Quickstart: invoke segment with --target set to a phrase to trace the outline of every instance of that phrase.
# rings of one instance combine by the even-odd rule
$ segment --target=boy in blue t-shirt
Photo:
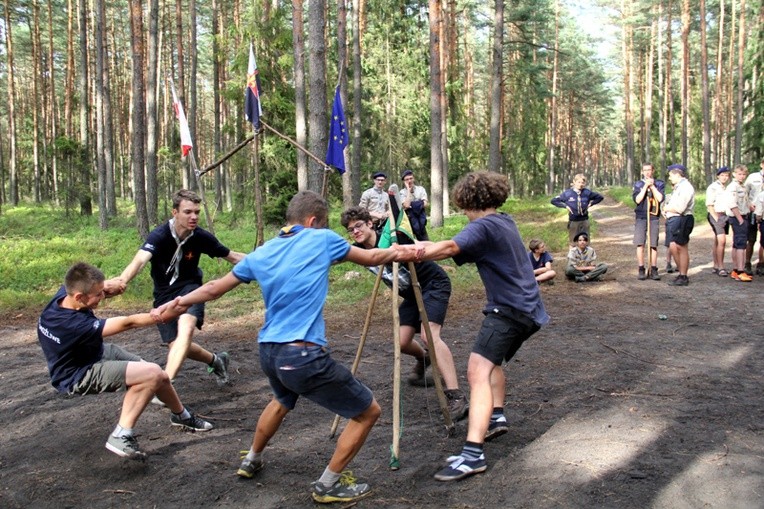
[[[228,274],[158,308],[155,312],[163,319],[171,319],[185,311],[190,306],[218,298],[242,283],[258,282],[262,292],[266,311],[264,324],[258,335],[260,365],[269,381],[274,396],[259,417],[251,448],[236,473],[243,478],[251,478],[264,467],[263,451],[301,395],[349,421],[337,442],[334,454],[321,477],[313,483],[312,498],[319,503],[354,501],[371,494],[369,483],[359,482],[344,470],[360,449],[382,411],[371,391],[345,367],[332,360],[327,347],[323,309],[328,291],[328,272],[332,264],[347,260],[365,266],[382,265],[393,261],[399,251],[415,251],[414,246],[397,246],[393,249],[362,249],[351,245],[342,237],[328,228],[328,204],[324,198],[312,191],[301,191],[293,197],[287,208],[287,225],[281,229],[279,235],[247,255]]]
[[[452,257],[457,264],[475,263],[486,291],[487,303],[483,311],[485,317],[468,362],[468,377],[471,390],[467,440],[460,454],[448,458],[448,465],[434,475],[435,479],[442,481],[457,480],[486,470],[487,466],[483,448],[484,442],[508,432],[508,424],[503,412],[506,382],[502,364],[512,358],[525,341],[550,320],[546,313],[527,253],[516,224],[512,217],[497,210],[507,199],[510,190],[505,175],[491,172],[466,174],[454,187],[452,195],[457,206],[463,210],[469,221],[462,231],[452,239],[433,243],[426,242],[411,260],[404,253],[398,261],[439,260]]]
[[[206,431],[213,428],[212,424],[193,415],[183,406],[165,371],[157,364],[143,361],[140,357],[109,343],[104,343],[103,338],[134,328],[152,325],[156,323],[149,313],[100,319],[93,312],[107,294],[119,293],[119,280],[105,282],[103,273],[94,266],[84,263],[77,263],[70,268],[65,277],[65,283],[41,313],[37,326],[38,339],[46,359],[53,386],[60,392],[70,394],[93,394],[126,390],[118,424],[106,442],[106,448],[119,456],[142,460],[146,456],[139,448],[133,430],[138,418],[154,395],[173,412],[171,419],[173,425],[196,431]]]

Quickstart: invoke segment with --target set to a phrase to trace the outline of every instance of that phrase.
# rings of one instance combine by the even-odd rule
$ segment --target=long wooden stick
[[[420,285],[417,278],[415,267],[413,262],[409,262],[408,267],[411,274],[411,283],[413,287],[422,325],[426,335],[428,347],[428,354],[430,358],[435,387],[440,409],[444,417],[445,423],[450,432],[455,427],[448,409],[446,397],[442,386],[442,382],[429,321],[423,299]]]
[[[358,346],[355,358],[351,368],[351,372],[354,376],[360,363],[362,353],[370,326],[372,316],[382,277],[384,267],[380,265],[376,278],[367,312],[361,337]],[[334,437],[339,424],[340,419],[340,415],[335,415],[330,434],[330,438]]]
[[[209,231],[215,236],[213,220],[209,212],[207,202],[205,198],[204,188],[200,173],[198,170],[193,150],[193,148],[189,153],[189,160],[193,174],[194,173],[196,182],[205,212]]]
[[[399,287],[398,282],[399,266],[399,262],[393,262],[393,268],[392,275],[393,279],[392,296],[391,300],[394,332],[394,354],[393,377],[393,437],[392,441],[390,467],[393,471],[399,469],[400,436],[400,422],[401,418],[400,399],[401,377],[401,356],[400,333],[400,320],[398,307]],[[391,224],[391,231],[395,233],[395,227]]]
[[[246,138],[218,160],[210,164],[203,169],[199,172],[199,176],[202,176],[213,169],[214,169],[223,163],[244,147],[256,137],[254,133]]]

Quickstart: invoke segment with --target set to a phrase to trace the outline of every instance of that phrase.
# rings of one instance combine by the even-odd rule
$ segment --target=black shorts
[[[160,333],[161,339],[164,344],[172,343],[177,337],[178,331],[178,317],[167,322],[156,324]],[[196,328],[201,330],[204,321],[205,311],[205,307],[204,303],[192,305],[184,314],[189,314],[196,317]],[[190,283],[186,285],[171,298],[163,302],[156,302],[153,304],[157,307],[178,297],[186,295],[201,286],[196,283]]]
[[[518,311],[507,308],[486,314],[472,351],[487,359],[497,366],[512,358],[526,340],[539,330],[539,326],[528,316]]]
[[[733,232],[733,238],[732,249],[745,249],[747,245],[749,224],[748,215],[742,215],[743,221],[741,225],[735,216],[730,216],[728,220]]]
[[[440,325],[444,324],[451,292],[451,284],[448,278],[441,279],[430,282],[427,286],[422,288],[422,297],[428,321]],[[421,327],[421,319],[416,299],[414,295],[408,295],[399,306],[400,326],[410,326],[419,332]]]
[[[667,219],[666,228],[666,233],[668,240],[682,246],[689,243],[690,235],[694,227],[694,216],[688,214],[684,216],[674,216]]]
[[[756,224],[755,215],[752,211],[748,216],[748,224],[747,241],[752,244],[756,242],[757,237],[757,233],[760,229],[764,233],[764,222]]]

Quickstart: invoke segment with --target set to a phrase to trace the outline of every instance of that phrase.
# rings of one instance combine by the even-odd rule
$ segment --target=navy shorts
[[[496,365],[501,365],[512,358],[526,340],[539,330],[539,326],[528,316],[518,311],[510,309],[504,309],[486,314],[472,351],[484,357]]]
[[[165,323],[158,323],[157,327],[160,333],[161,339],[164,344],[168,344],[172,342],[177,338],[178,330],[178,317]],[[204,303],[192,305],[184,314],[189,314],[196,317],[196,328],[201,330],[204,322],[205,311],[205,307]],[[155,301],[154,306],[157,307],[178,297],[187,295],[201,286],[196,283],[189,283],[183,287],[170,299],[165,300],[161,302]]]
[[[752,211],[748,216],[748,224],[747,241],[751,243],[755,243],[757,238],[757,232],[759,231],[764,232],[764,222],[757,224],[755,220],[755,215]]]
[[[442,280],[433,281],[422,289],[422,297],[428,321],[440,325],[444,324],[451,292],[451,288],[450,279],[446,278]],[[400,326],[412,326],[415,330],[420,331],[421,325],[421,320],[419,311],[415,296],[413,295],[404,299],[399,308]]]
[[[718,214],[718,220],[714,220],[710,213],[707,215],[707,219],[715,235],[720,235],[729,233],[729,228],[728,217],[724,214]]]
[[[334,413],[348,419],[354,418],[368,409],[374,399],[370,389],[353,376],[349,369],[335,362],[331,357],[328,348],[315,345],[299,346],[277,343],[259,343],[259,353],[261,368],[267,376],[275,398],[287,409],[292,410],[301,395]]]
[[[689,243],[690,235],[694,227],[694,216],[690,215],[683,216],[674,216],[667,219],[666,226],[666,232],[669,242],[673,242],[679,245],[685,245]]]
[[[745,249],[747,245],[749,224],[748,215],[747,214],[743,216],[743,224],[740,224],[735,216],[730,216],[728,220],[733,232],[733,238],[732,249]]]

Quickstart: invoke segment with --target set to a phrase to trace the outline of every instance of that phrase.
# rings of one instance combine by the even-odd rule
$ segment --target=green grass
[[[609,189],[608,194],[628,207],[632,208],[635,206],[631,195],[632,191],[632,187],[618,187]],[[705,218],[707,212],[705,200],[705,189],[702,190],[696,189],[693,213],[697,222],[701,218]],[[667,182],[666,192],[670,194],[671,185]]]
[[[99,229],[97,213],[87,217],[46,206],[23,205],[13,208],[4,207],[0,219],[0,317],[10,313],[40,311],[61,284],[68,267],[77,261],[85,261],[99,267],[108,278],[117,276],[132,259],[142,242],[134,225],[134,216],[126,215],[111,219],[108,231]],[[516,218],[525,245],[534,237],[542,238],[553,254],[567,251],[566,213],[550,204],[547,196],[530,199],[509,199],[501,209]],[[373,289],[374,276],[364,268],[346,263],[331,268],[328,305],[344,306],[356,303],[368,297]],[[239,212],[235,215],[219,212],[215,217],[215,230],[219,239],[233,250],[250,252],[255,240],[255,225],[252,216]],[[262,310],[261,296],[258,288],[240,288],[221,298],[221,303],[214,304],[217,316],[234,317]],[[152,301],[152,284],[147,267],[130,284],[125,294],[109,301],[109,308],[127,310],[148,309]],[[433,241],[450,238],[461,230],[468,221],[463,214],[455,214],[446,218],[442,228],[427,227]],[[468,265],[450,273],[455,288],[473,288],[481,282],[473,265]],[[226,261],[202,257],[201,266],[207,280],[223,276],[232,268]],[[330,224],[341,235],[345,234],[339,223],[341,205],[335,204],[332,209]],[[266,226],[266,239],[273,237],[281,225]],[[360,272],[360,277],[346,278],[348,271]],[[120,210],[130,210],[129,204],[120,202]],[[454,265],[451,260],[445,260],[443,265]]]

